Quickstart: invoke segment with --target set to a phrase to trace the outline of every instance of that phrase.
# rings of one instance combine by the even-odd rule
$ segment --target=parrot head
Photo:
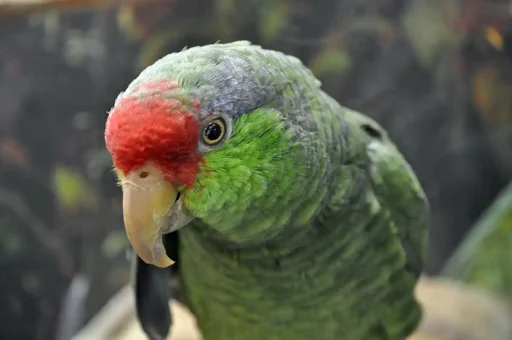
[[[223,240],[236,243],[262,241],[277,235],[294,219],[307,220],[313,212],[307,209],[301,214],[296,214],[303,199],[309,169],[314,169],[318,162],[305,157],[307,144],[299,126],[284,119],[282,112],[285,104],[283,91],[278,82],[271,82],[269,66],[250,62],[242,54],[227,53],[220,46],[216,49],[194,48],[164,57],[141,73],[118,98],[107,119],[105,133],[106,146],[111,156],[123,194],[123,212],[125,228],[130,242],[135,251],[144,262],[160,267],[166,267],[174,263],[167,255],[162,242],[163,235],[177,230],[194,221],[204,228],[203,232]]]

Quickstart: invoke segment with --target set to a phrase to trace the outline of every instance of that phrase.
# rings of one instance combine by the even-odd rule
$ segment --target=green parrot
[[[194,315],[204,340],[339,340],[404,339],[415,330],[422,317],[422,310],[414,295],[415,286],[424,265],[430,216],[428,201],[413,171],[382,128],[368,117],[341,106],[321,89],[320,83],[299,59],[253,45],[246,41],[195,47],[167,55],[143,71],[118,97],[106,121],[105,139],[123,194],[124,226],[135,255],[134,278],[137,315],[143,329],[150,339],[165,339],[172,324],[168,301],[173,298],[183,302]]]

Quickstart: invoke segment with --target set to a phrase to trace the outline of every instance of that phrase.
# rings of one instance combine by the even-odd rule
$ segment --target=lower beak
[[[123,214],[125,227],[129,241],[137,254],[144,262],[163,268],[171,265],[175,262],[168,257],[162,240],[162,236],[165,232],[169,232],[169,218],[172,212],[179,192],[168,182],[153,172],[140,170],[122,180],[123,198]]]

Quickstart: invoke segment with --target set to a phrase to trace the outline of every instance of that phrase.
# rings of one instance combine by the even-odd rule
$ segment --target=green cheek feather
[[[203,164],[194,187],[183,194],[184,203],[191,213],[208,225],[215,226],[217,232],[236,242],[238,239],[261,233],[262,238],[266,230],[274,227],[273,234],[289,222],[293,210],[297,208],[299,197],[305,198],[304,188],[308,186],[308,167],[296,165],[306,165],[305,151],[302,145],[295,140],[292,132],[288,130],[279,113],[274,109],[260,108],[235,120],[231,136],[221,148],[205,155]],[[244,228],[236,228],[242,224]]]

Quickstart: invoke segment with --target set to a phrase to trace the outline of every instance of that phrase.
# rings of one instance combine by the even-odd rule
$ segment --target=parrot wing
[[[390,219],[394,224],[402,246],[406,254],[406,268],[416,280],[420,275],[426,258],[430,217],[430,211],[428,200],[413,171],[407,162],[387,135],[384,129],[372,119],[356,112],[351,110],[352,118],[369,137],[367,145],[367,154],[370,159],[370,174],[374,191],[381,205],[386,206],[390,212]]]

